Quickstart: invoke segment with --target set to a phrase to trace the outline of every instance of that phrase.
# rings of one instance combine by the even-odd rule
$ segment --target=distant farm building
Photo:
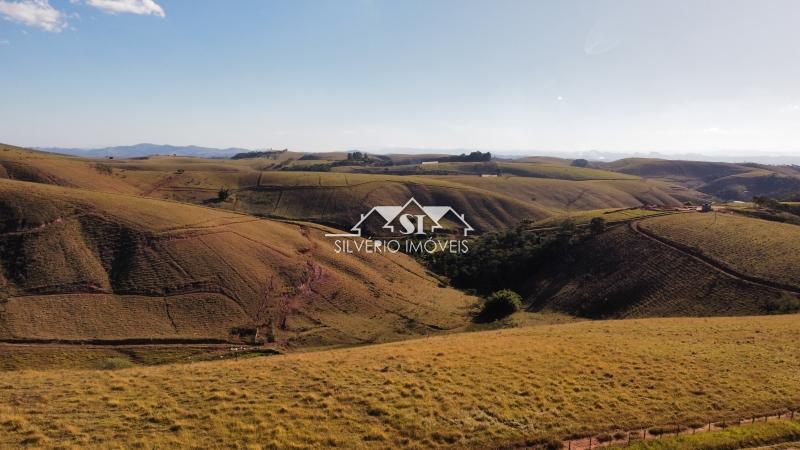
[[[431,165],[438,164],[438,161],[425,161],[421,162],[421,165]]]
[[[481,174],[481,177],[498,177],[498,175],[496,174]]]
[[[699,207],[696,209],[700,212],[711,212],[712,210],[712,208],[711,203],[705,202],[707,203],[704,203]]]

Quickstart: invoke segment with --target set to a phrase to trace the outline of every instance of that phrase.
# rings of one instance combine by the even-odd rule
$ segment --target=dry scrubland
[[[45,447],[130,446],[165,448],[191,444],[201,447],[321,448],[336,445],[345,448],[458,448],[521,442],[538,436],[563,437],[585,433],[728,419],[800,406],[800,349],[795,345],[800,335],[796,316],[698,319],[658,319],[579,323],[453,335],[374,346],[245,360],[129,369],[103,373],[82,371],[10,372],[0,374],[0,446],[12,447],[25,442]]]
[[[302,346],[368,343],[463,326],[472,298],[443,286],[412,259],[401,254],[350,255],[346,258],[335,254],[331,242],[323,236],[325,227],[270,221],[224,211],[138,197],[94,192],[0,179],[0,209],[4,219],[0,224],[0,339],[120,340],[125,339],[227,339],[232,327],[273,324],[279,343]]]
[[[726,214],[686,214],[663,217],[641,222],[642,227],[672,241],[689,246],[702,253],[740,272],[800,289],[800,226]]]

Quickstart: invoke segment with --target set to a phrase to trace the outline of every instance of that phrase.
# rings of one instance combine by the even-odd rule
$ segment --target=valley
[[[796,226],[791,221],[791,203],[730,203],[709,188],[735,175],[754,176],[746,165],[628,160],[582,169],[560,159],[422,164],[409,156],[392,155],[389,174],[379,166],[348,165],[339,153],[323,156],[337,163],[325,171],[298,170],[305,165],[321,170],[315,156],[285,152],[232,160],[161,156],[133,159],[88,159],[2,146],[0,156],[0,347],[0,446],[104,447],[120,437],[144,448],[176,448],[224,441],[275,448],[419,448],[552,447],[584,438],[664,426],[682,426],[791,409],[800,405],[795,374],[799,357],[791,344],[800,304]],[[426,205],[449,205],[475,227],[467,248],[445,260],[400,252],[339,251],[330,236],[352,227],[371,206],[404,204],[411,197]],[[483,297],[502,287],[520,293],[522,310],[490,323],[478,320]],[[769,380],[769,390],[748,382],[754,379]],[[793,177],[788,168],[774,168],[785,177]],[[78,380],[104,373],[87,384]],[[710,201],[711,212],[698,212]]]

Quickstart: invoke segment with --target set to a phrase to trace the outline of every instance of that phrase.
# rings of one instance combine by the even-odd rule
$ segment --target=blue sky
[[[0,0],[0,141],[19,145],[96,147],[144,142],[306,150],[381,149],[389,148],[488,149],[509,153],[516,151],[697,151],[712,154],[763,153],[800,155],[800,3],[791,1],[532,1],[357,0],[353,1],[67,0]]]

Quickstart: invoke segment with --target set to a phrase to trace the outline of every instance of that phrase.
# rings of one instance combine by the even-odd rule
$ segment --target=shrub
[[[603,233],[606,229],[607,224],[605,219],[601,217],[595,217],[590,220],[589,227],[593,234],[598,234]]]
[[[96,164],[95,165],[95,169],[102,174],[111,175],[113,172],[113,168],[110,166],[106,164],[100,163]]]
[[[103,370],[115,370],[129,368],[135,365],[128,359],[124,357],[109,357],[105,358],[99,362],[99,368]]]
[[[522,308],[522,298],[516,292],[506,289],[492,293],[487,297],[478,316],[479,321],[493,321],[501,319],[510,315],[518,311]]]
[[[529,448],[540,450],[559,450],[563,448],[563,443],[559,440],[552,437],[537,437],[525,440],[525,446]]]
[[[608,433],[602,433],[596,437],[597,441],[598,441],[602,443],[611,441],[614,439],[612,435]]]
[[[230,195],[230,192],[228,188],[220,188],[218,192],[218,196],[217,196],[219,201],[224,201],[228,199]]]

